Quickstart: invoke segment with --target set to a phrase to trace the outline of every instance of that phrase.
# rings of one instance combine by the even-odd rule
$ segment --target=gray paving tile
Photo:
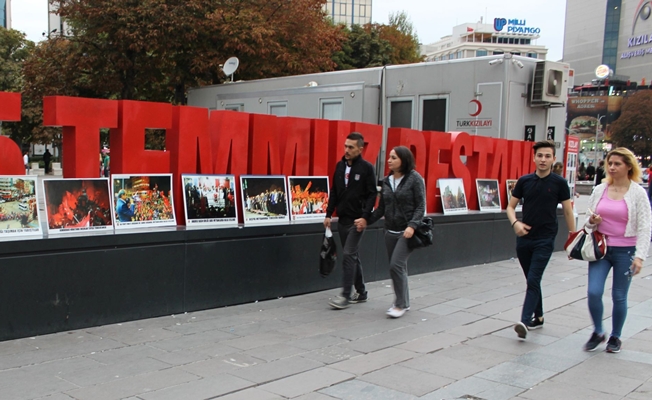
[[[149,373],[101,384],[68,391],[65,393],[78,400],[111,400],[136,395],[140,396],[145,393],[201,379],[200,377],[175,368],[171,368],[166,370]]]
[[[296,356],[267,363],[264,363],[231,371],[231,374],[259,384],[265,383],[280,379],[324,366],[323,364],[317,361]]]
[[[513,359],[513,362],[529,366],[543,369],[559,373],[567,370],[581,363],[583,361],[576,359],[568,358],[546,354],[542,354],[537,351],[525,354]]]
[[[473,362],[454,358],[447,357],[441,354],[437,351],[436,353],[424,355],[402,363],[398,365],[426,372],[434,375],[456,380],[462,379],[473,375],[482,371],[486,368]]]
[[[449,333],[470,338],[474,338],[492,333],[503,329],[512,324],[503,321],[491,318],[486,318],[478,321],[463,325],[447,331]]]
[[[352,380],[338,384],[322,390],[319,392],[327,394],[333,398],[345,400],[413,400],[418,397],[390,389],[370,383],[357,380]]]
[[[354,378],[353,374],[348,373],[332,369],[328,367],[323,367],[285,378],[260,386],[260,389],[281,395],[290,398],[295,397],[322,389]]]
[[[555,375],[555,372],[512,362],[506,362],[479,373],[476,377],[488,380],[512,386],[528,389],[541,382]]]
[[[394,347],[419,353],[430,353],[462,342],[467,340],[468,338],[441,332],[443,333],[439,333],[418,338],[399,345]]]
[[[476,377],[467,377],[469,378],[462,379],[452,384],[421,397],[420,399],[425,400],[459,399],[465,399],[485,391],[491,390],[501,384]]]
[[[221,400],[283,400],[284,398],[278,395],[261,390],[257,388],[249,388],[230,394],[225,395],[218,398]]]
[[[268,362],[306,353],[308,352],[308,350],[281,343],[273,345],[259,347],[243,352],[246,354],[251,356]]]
[[[358,378],[360,380],[405,393],[411,394],[417,396],[421,396],[438,389],[455,381],[453,380],[414,369],[405,367],[398,365],[393,365],[386,368],[370,373]]]
[[[332,364],[358,356],[362,354],[362,353],[353,350],[345,347],[339,346],[333,346],[314,350],[310,352],[302,354],[302,357],[314,360],[326,364]]]
[[[359,352],[365,353],[369,353],[386,348],[392,347],[406,342],[410,340],[415,339],[429,335],[430,333],[427,329],[423,329],[418,326],[410,326],[393,330],[375,335],[363,338],[343,344],[342,347],[348,347]]]
[[[73,398],[67,395],[61,393],[57,393],[57,394],[50,395],[45,397],[41,397],[34,400],[74,400]],[[129,399],[123,399],[126,400],[131,400]],[[133,400],[139,400],[137,399],[133,398],[135,399]]]
[[[508,338],[492,335],[485,335],[480,337],[466,341],[464,345],[483,348],[513,355],[520,355],[540,348],[541,346],[531,341],[516,340],[513,338]]]
[[[317,335],[288,341],[287,343],[292,346],[306,350],[312,350],[320,348],[328,347],[332,346],[341,345],[349,342],[349,340],[336,336],[328,334],[324,334],[322,335]]]
[[[606,393],[581,385],[577,385],[572,383],[560,382],[553,380],[548,380],[520,394],[519,399],[539,400],[562,399],[575,399],[608,400],[616,400],[621,398],[620,396]]]
[[[190,349],[203,346],[209,343],[215,343],[227,340],[236,337],[236,335],[231,334],[217,330],[213,330],[211,331],[207,331],[191,334],[185,334],[181,336],[149,343],[152,347],[167,351],[175,351],[185,349]]]
[[[246,368],[265,363],[264,361],[239,352],[238,354],[231,354],[186,365],[178,367],[195,375],[203,377],[208,377],[218,375],[224,373],[231,373],[236,370],[242,368]]]
[[[237,377],[226,374],[222,374],[214,377],[204,378],[200,380],[185,383],[175,386],[162,389],[141,394],[138,396],[144,400],[202,400],[217,397],[250,387],[254,386],[254,383]]]
[[[362,375],[385,367],[397,363],[410,359],[416,356],[418,354],[404,350],[390,348],[367,354],[362,355],[334,364],[330,365],[331,368],[359,375]]]
[[[454,359],[465,361],[478,366],[479,367],[488,368],[512,359],[513,355],[489,349],[481,348],[463,344],[447,348],[435,353],[435,355],[448,357]]]

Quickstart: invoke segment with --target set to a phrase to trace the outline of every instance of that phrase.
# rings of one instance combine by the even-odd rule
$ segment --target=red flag
[[[472,32],[475,30],[473,28],[467,27],[467,32]]]

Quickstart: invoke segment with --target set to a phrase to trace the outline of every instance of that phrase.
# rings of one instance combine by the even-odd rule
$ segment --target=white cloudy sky
[[[373,21],[381,23],[386,23],[391,12],[405,11],[410,18],[422,43],[431,43],[446,35],[450,34],[454,25],[470,22],[477,22],[481,17],[492,24],[495,17],[525,19],[527,26],[541,28],[541,37],[536,44],[547,46],[549,50],[548,59],[559,60],[562,56],[566,0],[550,0],[546,2],[537,2],[506,0],[495,0],[491,1],[471,0],[445,1],[441,0],[373,0]],[[43,39],[42,33],[47,30],[47,0],[12,0],[12,28],[25,32],[29,40],[36,41]]]

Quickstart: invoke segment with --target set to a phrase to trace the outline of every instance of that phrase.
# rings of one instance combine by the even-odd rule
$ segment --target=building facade
[[[535,45],[536,39],[540,38],[540,28],[528,26],[526,20],[496,18],[493,24],[485,24],[481,21],[477,23],[466,23],[454,27],[452,34],[444,37],[440,41],[430,44],[421,46],[421,54],[426,56],[426,61],[437,61],[503,54],[508,53],[538,59],[545,59],[547,55],[547,49],[543,46]]]
[[[648,0],[568,0],[566,7],[566,15],[563,60],[571,65],[575,72],[575,84],[590,82],[596,78],[595,69],[601,65],[607,65],[612,71],[611,76],[636,82],[640,85],[647,85],[652,77],[652,2]]]
[[[11,0],[0,0],[0,26],[9,29],[11,28]]]
[[[372,0],[327,0],[324,7],[327,14],[335,24],[346,24],[347,26],[356,25],[363,25],[371,22],[372,8]]]
[[[68,26],[64,20],[56,13],[59,7],[58,4],[48,2],[48,36],[65,35],[68,29]]]

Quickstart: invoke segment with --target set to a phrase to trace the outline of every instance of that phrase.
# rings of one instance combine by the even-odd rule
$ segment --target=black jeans
[[[521,322],[528,325],[533,317],[543,317],[543,305],[541,287],[541,282],[543,274],[552,254],[554,247],[554,238],[530,239],[523,237],[518,237],[516,250],[519,261],[527,281],[527,289],[522,311]]]
[[[343,255],[342,296],[350,300],[352,287],[353,285],[358,293],[365,293],[365,287],[363,273],[358,251],[360,241],[364,232],[358,232],[354,224],[344,224],[338,221],[338,231],[343,249],[342,253]]]

